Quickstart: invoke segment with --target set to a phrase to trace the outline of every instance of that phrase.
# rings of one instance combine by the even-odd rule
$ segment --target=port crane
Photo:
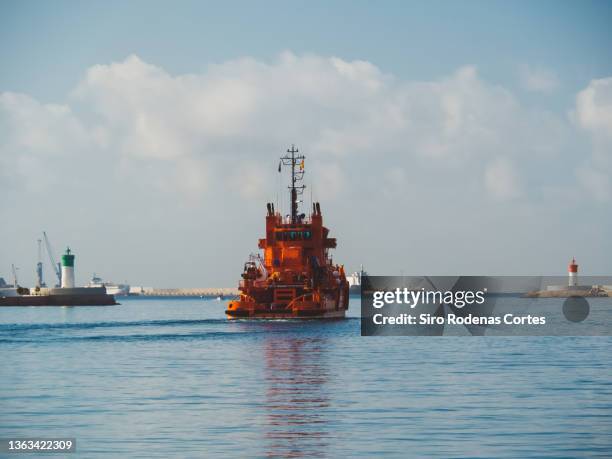
[[[55,262],[55,259],[53,255],[53,251],[47,235],[45,231],[43,231],[43,236],[47,253],[52,267],[54,269],[57,279],[57,283],[56,287],[61,287],[61,271],[60,264]]]
[[[43,240],[39,239],[37,240],[38,248],[37,252],[38,256],[38,261],[36,267],[37,287],[41,288],[46,286],[43,279],[43,274],[42,251],[42,241]]]
[[[18,288],[18,281],[17,272],[18,268],[13,264],[11,264],[11,267],[13,279],[13,286],[14,288]]]

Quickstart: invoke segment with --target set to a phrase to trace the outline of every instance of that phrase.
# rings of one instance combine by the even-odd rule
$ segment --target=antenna
[[[282,166],[291,166],[291,183],[289,187],[290,191],[291,213],[291,223],[296,225],[298,218],[298,195],[301,195],[306,187],[305,185],[296,185],[303,180],[304,172],[304,164],[305,156],[301,155],[295,155],[300,151],[292,144],[291,148],[287,150],[287,155],[280,158]],[[296,166],[298,166],[298,170],[296,170]]]
[[[282,205],[279,198],[281,186],[281,180],[280,175],[279,173],[276,179],[276,190],[275,188],[276,196],[276,212],[280,213],[282,216]]]
[[[309,209],[312,209],[312,203],[314,202],[313,199],[313,188],[314,188],[311,184],[310,195],[310,204]]]

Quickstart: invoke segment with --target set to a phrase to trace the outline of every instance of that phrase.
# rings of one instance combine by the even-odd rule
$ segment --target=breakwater
[[[238,295],[238,288],[168,288],[164,289],[158,288],[151,288],[149,289],[144,289],[139,292],[130,292],[130,295],[143,296],[180,297],[230,297]]]

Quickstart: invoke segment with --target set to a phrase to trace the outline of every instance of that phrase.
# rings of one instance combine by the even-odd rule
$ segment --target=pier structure
[[[220,288],[167,288],[163,289],[159,288],[144,288],[139,291],[138,290],[130,289],[130,295],[147,296],[178,297],[229,297],[238,295],[238,288]]]

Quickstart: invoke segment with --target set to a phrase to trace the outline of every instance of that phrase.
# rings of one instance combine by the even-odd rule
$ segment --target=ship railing
[[[296,297],[287,304],[286,309],[291,309],[296,302],[301,301],[307,301],[307,297],[311,296],[310,301],[314,301],[314,294],[310,292]]]

